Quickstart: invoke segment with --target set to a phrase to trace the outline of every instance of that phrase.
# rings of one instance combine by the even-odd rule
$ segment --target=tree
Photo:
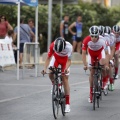
[[[114,25],[120,20],[120,6],[116,6],[108,8],[96,3],[85,3],[80,0],[78,1],[80,2],[76,5],[63,5],[63,15],[68,14],[70,17],[70,24],[74,21],[76,20],[76,15],[80,13],[83,17],[83,38],[87,35],[89,34],[89,27],[93,25],[97,25],[110,26],[112,27]],[[47,47],[48,27],[48,5],[39,5],[38,22],[38,32],[43,34],[43,39],[44,40],[40,41],[40,48],[41,53],[45,52],[47,51]],[[0,15],[4,14],[7,18],[11,25],[14,27],[17,25],[17,7],[12,5],[0,5]],[[60,6],[58,3],[57,5],[53,5],[52,22],[52,40],[59,36],[59,32],[60,16]],[[27,6],[23,6],[22,8],[21,6],[21,15],[25,16],[26,20],[26,24],[28,20],[30,18],[35,18],[35,8]],[[71,40],[71,35],[69,37]],[[9,11],[11,12],[8,12]]]

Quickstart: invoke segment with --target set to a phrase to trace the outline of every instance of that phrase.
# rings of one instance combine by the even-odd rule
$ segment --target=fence
[[[39,70],[39,65],[40,61],[39,63],[40,59],[39,61],[40,57],[40,50],[39,43],[26,43],[24,44],[23,59],[23,77],[24,79],[25,67],[27,65],[34,65],[35,67],[35,77],[36,77],[39,75],[37,74]]]

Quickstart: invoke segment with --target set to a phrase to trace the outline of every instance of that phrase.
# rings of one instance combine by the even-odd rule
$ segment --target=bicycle
[[[56,68],[50,67],[49,70],[53,71],[49,74],[54,74],[54,82],[52,92],[52,105],[54,118],[57,119],[58,117],[59,109],[61,105],[61,107],[62,115],[65,116],[65,97],[64,90],[62,82],[62,78],[61,73],[62,75],[61,68]]]
[[[93,110],[95,110],[96,100],[97,102],[97,106],[99,109],[99,100],[102,100],[102,91],[103,93],[102,86],[102,75],[103,65],[100,65],[99,61],[97,61],[97,67],[96,65],[92,65],[92,69],[95,69],[95,72],[93,76],[94,77],[93,84],[93,94],[92,92],[93,96],[93,101],[92,99],[93,105]]]

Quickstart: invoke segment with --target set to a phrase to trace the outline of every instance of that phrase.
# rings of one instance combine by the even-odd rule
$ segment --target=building
[[[95,2],[106,6],[107,7],[115,6],[116,5],[120,5],[120,0],[82,0],[85,2],[94,2],[95,4]]]

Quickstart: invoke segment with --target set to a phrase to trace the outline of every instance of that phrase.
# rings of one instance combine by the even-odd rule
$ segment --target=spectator
[[[14,53],[15,63],[17,63],[17,49],[16,45],[13,44],[13,40],[14,32],[13,30],[8,30],[8,32],[5,38],[5,42],[7,43],[11,43],[12,45],[12,46]]]
[[[72,35],[73,35],[72,40],[73,38],[73,52],[75,52],[75,49],[79,54],[81,50],[82,40],[82,29],[83,25],[81,21],[82,21],[82,17],[83,16],[79,15],[78,14],[76,22],[74,22],[69,26],[69,30]]]
[[[28,21],[28,24],[34,34],[35,34],[35,31],[34,20],[30,18]],[[31,36],[31,42],[35,42],[35,39],[33,38],[36,38]]]
[[[19,64],[20,64],[19,68],[22,69],[23,53],[23,51],[24,43],[29,42],[30,42],[30,38],[31,36],[34,37],[34,34],[28,24],[24,24],[24,18],[21,18],[20,21],[20,57]],[[14,42],[16,40],[17,32],[17,27],[15,27],[14,32]]]
[[[60,26],[60,36],[63,37],[67,42],[68,40],[68,32],[69,34],[68,27],[69,17],[70,16],[66,15],[64,16],[64,20],[61,21]]]
[[[5,35],[5,40],[7,43],[11,43],[12,45],[14,32],[13,30],[8,30],[6,37]]]
[[[28,21],[28,24],[34,34],[35,34],[35,31],[34,20],[30,18]],[[35,37],[31,36],[31,42],[35,42]],[[33,64],[32,66],[28,66],[28,69],[32,69],[36,66]],[[34,52],[32,49],[31,53],[34,58],[34,62],[35,61]],[[33,46],[33,49],[35,49],[35,46]],[[29,52],[30,52],[30,51],[29,50]]]
[[[0,17],[0,39],[4,39],[8,31],[9,30],[13,30],[13,28],[12,27],[6,19],[7,18],[3,15],[1,16]]]

